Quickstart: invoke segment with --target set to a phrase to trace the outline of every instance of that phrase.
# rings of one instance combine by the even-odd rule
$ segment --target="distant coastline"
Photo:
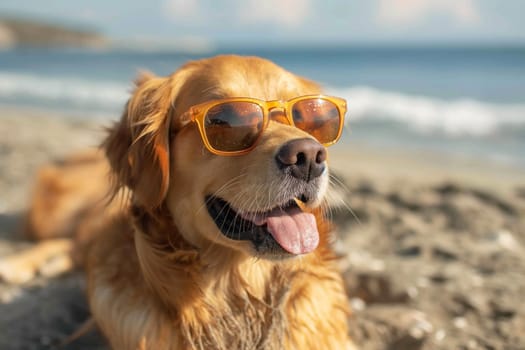
[[[110,45],[110,40],[103,35],[94,31],[64,26],[31,19],[8,17],[0,18],[0,49],[7,49],[17,47],[69,47],[92,48],[104,48]]]

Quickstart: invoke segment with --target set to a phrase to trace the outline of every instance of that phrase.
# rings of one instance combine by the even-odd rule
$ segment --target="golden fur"
[[[78,160],[72,159],[51,168],[38,182],[29,216],[29,231],[38,238],[75,236],[77,243],[74,255],[77,262],[85,266],[88,282],[88,298],[94,319],[114,349],[346,349],[352,347],[347,335],[347,300],[335,256],[330,247],[330,226],[320,210],[328,180],[318,186],[319,197],[313,199],[306,210],[315,214],[320,235],[320,244],[313,253],[277,261],[258,256],[248,241],[233,241],[220,234],[205,207],[204,195],[216,193],[234,206],[251,212],[269,210],[281,193],[284,185],[277,181],[273,158],[278,148],[288,140],[313,137],[298,129],[272,120],[255,149],[245,156],[223,157],[210,154],[204,147],[196,127],[179,118],[190,106],[216,98],[246,96],[267,100],[286,100],[297,96],[320,93],[319,87],[314,83],[296,76],[268,61],[253,57],[219,56],[189,63],[168,77],[144,75],[139,79],[120,121],[111,128],[103,147],[105,155],[93,152]],[[109,205],[105,192],[111,188],[115,191]],[[112,184],[104,176],[111,170],[114,175]],[[51,222],[41,219],[51,215],[56,218]],[[76,207],[67,203],[81,203]]]

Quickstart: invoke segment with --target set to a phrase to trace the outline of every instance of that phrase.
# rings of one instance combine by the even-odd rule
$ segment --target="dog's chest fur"
[[[151,242],[151,236],[137,231],[133,237],[129,234],[107,236],[97,244],[92,251],[88,278],[91,307],[97,322],[105,334],[109,334],[114,349],[304,349],[341,348],[346,340],[346,328],[347,306],[341,281],[328,250],[321,248],[317,255],[302,259],[314,259],[315,263],[298,260],[297,264],[277,264],[256,259],[224,269],[219,265],[203,265],[199,253],[181,247],[167,255],[162,255],[158,250],[164,250],[166,242]],[[129,227],[120,227],[120,232],[131,232]],[[127,225],[123,219],[119,225]]]

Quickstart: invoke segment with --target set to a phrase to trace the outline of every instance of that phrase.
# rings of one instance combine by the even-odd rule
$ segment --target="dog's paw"
[[[4,258],[0,259],[0,280],[5,282],[9,284],[22,284],[27,282],[33,279],[37,273],[35,266],[20,258],[16,256],[11,256]]]
[[[68,255],[58,255],[53,257],[46,261],[43,265],[38,268],[38,272],[41,276],[48,277],[55,277],[73,269],[73,263],[72,258]]]
[[[72,242],[67,239],[56,239],[39,243],[28,249],[12,255],[0,258],[0,280],[10,284],[23,284],[29,282],[38,275],[46,277],[54,277],[73,269],[73,261],[70,253],[72,248]]]

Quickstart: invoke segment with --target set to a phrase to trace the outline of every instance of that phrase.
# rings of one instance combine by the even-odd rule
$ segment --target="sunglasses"
[[[286,101],[266,101],[253,98],[232,98],[209,101],[192,107],[182,115],[183,119],[197,123],[203,143],[211,153],[223,156],[232,156],[245,154],[251,151],[257,144],[270,119],[296,127],[311,135],[325,146],[332,145],[340,138],[344,123],[344,117],[346,110],[346,101],[342,98],[318,95],[313,96],[302,96]]]

